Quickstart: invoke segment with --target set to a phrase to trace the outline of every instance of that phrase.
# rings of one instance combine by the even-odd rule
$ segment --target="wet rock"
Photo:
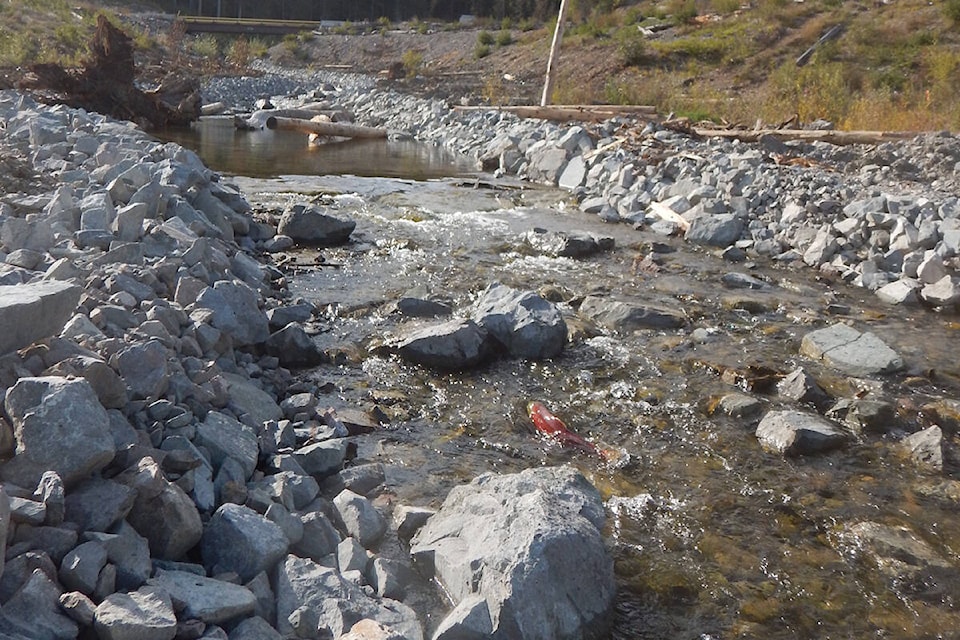
[[[356,221],[342,219],[323,212],[319,208],[298,204],[292,206],[285,210],[280,219],[277,230],[278,234],[285,235],[300,243],[321,246],[334,246],[346,242],[356,227]]]
[[[202,291],[196,300],[196,306],[211,309],[213,313],[211,321],[212,326],[230,335],[235,345],[242,346],[263,343],[269,336],[269,326],[266,314],[259,309],[257,292],[247,284],[240,282],[220,281]]]
[[[209,624],[223,624],[253,613],[256,603],[256,598],[250,590],[242,586],[182,571],[167,571],[160,569],[147,584],[161,589],[169,594],[181,617],[197,619]]]
[[[898,423],[894,406],[889,403],[868,398],[861,399],[841,399],[825,413],[827,418],[843,423],[856,433],[869,432],[884,434],[892,431]]]
[[[910,435],[900,441],[900,447],[919,465],[928,467],[937,471],[942,471],[943,467],[943,433],[939,426],[935,425]]]
[[[400,634],[407,640],[422,640],[423,632],[413,610],[399,602],[387,599],[375,599],[369,596],[358,586],[344,580],[338,570],[320,565],[310,560],[287,556],[286,560],[278,567],[276,579],[277,613],[277,630],[283,635],[293,634],[295,629],[289,618],[300,609],[312,612],[320,624],[330,630],[334,637],[340,637],[358,620],[371,619]]]
[[[495,282],[487,288],[473,306],[472,319],[501,344],[511,356],[530,359],[540,359],[554,357],[562,351],[567,339],[567,328],[559,309],[554,305],[532,291],[520,291]]]
[[[456,620],[471,619],[471,635],[458,636],[452,633],[444,637],[474,637],[489,628],[488,638],[574,638],[601,634],[608,623],[614,597],[613,565],[599,533],[604,521],[603,504],[596,490],[574,469],[563,467],[534,469],[511,475],[484,474],[468,484],[453,489],[436,515],[417,533],[410,546],[413,557],[431,568],[457,606]],[[465,601],[479,603],[482,598],[488,610],[485,619],[481,608],[471,606],[469,616],[460,609]]]
[[[687,321],[685,315],[680,311],[655,306],[616,300],[598,296],[588,296],[581,304],[579,310],[581,314],[615,331],[624,332],[642,329],[663,329],[678,328],[684,326]]]
[[[721,280],[722,284],[726,287],[734,289],[749,289],[758,290],[768,288],[770,285],[759,279],[746,274],[736,272],[733,272],[722,275]]]
[[[0,355],[23,348],[43,338],[58,334],[74,313],[81,295],[82,289],[74,284],[51,280],[34,283],[8,286],[0,286],[0,326],[3,330],[0,334]]]
[[[77,637],[78,631],[77,624],[61,610],[59,601],[63,590],[41,569],[35,569],[23,585],[7,600],[3,603],[3,615],[10,630],[32,640],[71,640]]]
[[[369,500],[349,490],[345,489],[335,497],[333,503],[343,522],[348,535],[355,537],[366,549],[372,549],[378,545],[386,531],[386,521]]]
[[[270,355],[277,357],[282,365],[288,367],[309,367],[321,364],[327,360],[326,356],[301,326],[295,323],[290,323],[283,328],[271,334],[265,344],[266,352]]]
[[[113,438],[108,426],[109,418],[89,383],[82,379],[74,380],[57,377],[35,378],[23,378],[7,391],[5,402],[6,411],[11,420],[17,445],[15,457],[4,464],[0,472],[4,478],[22,486],[35,486],[46,470],[56,471],[68,488],[83,478],[104,468],[112,459],[115,453]]]
[[[415,292],[409,292],[396,301],[395,308],[396,312],[407,317],[416,318],[444,317],[451,315],[453,310],[449,304],[416,296]]]
[[[94,625],[100,640],[173,640],[177,631],[177,621],[170,598],[163,590],[152,587],[145,587],[130,593],[115,593],[106,598],[96,609]]]
[[[615,244],[614,238],[607,236],[597,236],[590,233],[578,231],[557,231],[553,232],[538,228],[526,233],[523,240],[539,253],[555,257],[584,258],[605,251],[613,250]]]
[[[923,595],[927,592],[935,599],[942,598],[942,581],[955,571],[952,563],[908,527],[865,521],[845,525],[839,540],[840,551],[864,558],[870,566],[897,584],[897,588],[908,593]]]
[[[471,368],[484,362],[490,353],[490,337],[488,332],[472,320],[457,319],[444,323],[422,327],[406,332],[397,343],[397,351],[402,358],[415,364],[442,370],[461,370]]]
[[[767,413],[757,427],[756,434],[762,448],[770,452],[788,456],[807,455],[823,452],[842,447],[848,443],[850,437],[835,424],[817,416],[795,411],[775,411]]]
[[[780,396],[797,402],[810,404],[819,411],[825,411],[831,400],[829,395],[821,389],[814,379],[802,368],[798,368],[777,383],[777,391]]]
[[[801,342],[800,353],[815,360],[821,360],[828,365],[852,376],[866,376],[899,371],[905,366],[901,357],[871,332],[862,333],[847,325],[838,323],[824,329],[816,330],[805,335]]]
[[[287,552],[288,540],[279,526],[245,506],[225,503],[216,511],[205,529],[201,542],[201,551],[205,566],[214,572],[232,571],[238,574],[243,581],[251,580],[262,571],[269,571]]]

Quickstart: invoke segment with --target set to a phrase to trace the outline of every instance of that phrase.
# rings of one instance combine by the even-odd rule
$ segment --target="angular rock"
[[[152,587],[144,587],[134,592],[128,593],[115,593],[106,598],[96,609],[94,625],[100,640],[173,640],[177,631],[177,620],[170,598],[163,590]]]
[[[247,507],[233,504],[224,504],[215,512],[203,534],[201,542],[201,551],[205,566],[218,572],[231,571],[237,573],[244,582],[250,580],[263,571],[268,571],[286,555],[289,542],[280,527]]]
[[[9,497],[2,485],[0,485],[0,553],[0,576],[3,575],[5,561],[7,540],[11,522]]]
[[[300,243],[321,246],[334,246],[346,242],[356,227],[356,221],[346,220],[325,213],[315,207],[311,207],[301,204],[297,204],[285,210],[280,219],[277,230],[278,234],[285,235]]]
[[[117,353],[112,360],[120,376],[126,384],[131,396],[135,399],[155,400],[166,393],[169,383],[168,359],[169,355],[166,347],[158,340],[150,340],[144,343],[131,345]]]
[[[111,533],[89,532],[85,534],[86,538],[97,541],[103,545],[107,552],[109,562],[116,567],[116,588],[123,590],[133,590],[139,588],[151,574],[152,568],[149,545],[146,539],[138,533],[128,523],[124,522]]]
[[[808,403],[821,411],[825,410],[830,400],[830,396],[823,391],[812,377],[799,367],[777,383],[777,392],[781,396],[797,402]]]
[[[283,328],[271,334],[265,344],[266,352],[270,355],[277,357],[281,365],[289,367],[311,367],[321,364],[327,360],[326,356],[301,326],[295,323],[290,323]]]
[[[303,535],[300,541],[292,547],[292,552],[300,557],[307,558],[320,562],[329,555],[336,552],[341,540],[340,534],[323,512],[315,511],[301,515],[301,520],[303,527]]]
[[[58,334],[76,310],[82,290],[79,286],[70,283],[52,280],[46,280],[36,283],[7,286],[0,286],[0,326],[3,330],[0,334],[0,355],[26,347],[43,338]]]
[[[347,452],[347,441],[343,438],[336,438],[307,445],[295,451],[294,456],[305,472],[317,478],[322,478],[337,472],[341,469]]]
[[[65,498],[65,517],[67,521],[77,524],[81,531],[107,531],[116,523],[124,519],[131,509],[136,498],[136,490],[112,480],[93,477],[77,486],[74,490],[68,492]]]
[[[92,600],[85,595],[79,592],[68,592],[62,594],[60,598],[60,605],[66,615],[79,625],[83,627],[88,627],[93,625],[96,607]]]
[[[60,606],[61,588],[41,569],[35,569],[26,581],[3,605],[3,616],[11,628],[30,640],[72,640],[77,637],[78,630],[77,624],[63,612]]]
[[[265,313],[259,309],[257,292],[247,284],[240,282],[220,281],[202,291],[196,300],[196,306],[213,310],[211,325],[230,335],[235,345],[242,346],[258,344],[264,342],[269,336],[269,325]]]
[[[929,467],[940,472],[943,468],[943,434],[940,426],[935,425],[912,434],[904,438],[899,443],[902,449],[918,464]]]
[[[743,229],[743,222],[736,214],[717,214],[715,215],[704,215],[694,219],[685,233],[685,239],[699,244],[721,247],[727,247],[739,239]]]
[[[181,616],[200,620],[208,624],[223,624],[251,614],[256,607],[256,598],[250,590],[242,586],[182,571],[169,571],[160,569],[147,583],[168,593]]]
[[[397,345],[397,351],[402,358],[413,363],[432,368],[443,370],[460,370],[474,367],[485,361],[490,352],[490,337],[487,331],[471,320],[458,319],[439,324],[423,327],[409,332],[401,338]]]
[[[102,405],[108,409],[122,409],[126,404],[128,400],[127,386],[121,376],[103,360],[92,356],[78,355],[61,361],[43,373],[47,376],[77,376],[85,378],[94,390]]]
[[[0,472],[4,478],[22,486],[35,486],[45,471],[50,470],[57,472],[67,487],[105,467],[114,457],[115,450],[107,413],[87,381],[56,377],[22,378],[6,392],[5,405],[6,411],[11,420],[17,445],[15,457],[4,464]]]
[[[107,562],[107,552],[104,546],[96,541],[89,541],[80,545],[68,553],[62,561],[58,575],[61,582],[67,589],[80,592],[89,596],[94,592],[100,572]]]
[[[133,507],[127,517],[127,522],[148,541],[152,555],[163,559],[178,560],[198,543],[203,533],[203,525],[196,505],[179,486],[166,480],[159,466],[151,457],[145,457],[139,461],[136,469],[131,469],[118,476],[118,480],[137,490],[137,495]]]
[[[379,600],[370,597],[356,585],[345,581],[336,569],[323,566],[310,560],[289,556],[278,568],[276,577],[277,613],[277,629],[282,635],[289,636],[295,631],[290,621],[291,615],[303,608],[313,612],[321,625],[329,629],[334,637],[341,637],[357,620],[372,619],[398,633],[407,640],[423,640],[422,629],[413,610],[401,603],[387,599]]]
[[[511,356],[529,359],[541,359],[553,357],[560,354],[567,341],[567,326],[558,308],[532,291],[520,291],[495,282],[487,288],[473,306],[472,319],[502,345]]]
[[[581,304],[579,310],[581,314],[613,330],[623,332],[641,329],[663,329],[678,328],[684,326],[687,320],[682,311],[642,304],[630,303],[598,296],[588,296]]]
[[[380,513],[369,500],[349,490],[345,489],[336,496],[333,502],[344,524],[348,535],[355,537],[366,549],[373,549],[381,540],[386,530],[386,521]]]
[[[808,333],[802,339],[800,349],[801,354],[816,360],[823,360],[824,363],[849,375],[862,376],[896,372],[904,367],[903,359],[871,332],[862,333],[845,324],[838,323],[829,327]]]
[[[910,278],[904,278],[880,287],[875,293],[883,301],[889,304],[897,305],[901,304],[906,305],[913,304],[917,304],[919,300],[917,293],[921,286],[919,282]]]
[[[960,282],[950,275],[946,275],[935,282],[922,287],[920,294],[923,300],[932,305],[942,307],[948,307],[960,304]]]
[[[244,620],[237,624],[231,631],[229,635],[229,640],[283,640],[283,637],[272,627],[268,621],[261,617],[255,616]]]
[[[244,480],[248,479],[255,470],[259,454],[259,441],[253,429],[226,415],[212,410],[207,415],[203,422],[197,425],[194,443],[205,448],[210,452],[211,462],[215,469],[219,469],[226,459],[231,458],[240,465],[244,475]]]
[[[567,467],[534,469],[511,475],[483,474],[468,485],[453,488],[436,515],[416,534],[411,545],[412,556],[432,570],[455,603],[469,602],[468,614],[457,610],[457,621],[473,617],[469,627],[476,633],[490,628],[487,638],[576,638],[601,636],[608,627],[615,594],[613,564],[600,533],[605,516],[599,493],[576,471]],[[487,603],[486,619],[479,603],[480,597]],[[453,627],[460,623],[443,621],[440,626]],[[462,637],[450,632],[448,638]]]
[[[823,452],[843,447],[850,441],[849,435],[835,424],[818,416],[796,411],[775,411],[767,413],[756,428],[756,435],[763,449],[786,456],[806,455]]]
[[[614,238],[607,236],[597,236],[588,232],[574,231],[561,231],[553,232],[537,228],[525,234],[524,241],[539,253],[555,257],[584,258],[605,251],[613,250],[615,244]]]

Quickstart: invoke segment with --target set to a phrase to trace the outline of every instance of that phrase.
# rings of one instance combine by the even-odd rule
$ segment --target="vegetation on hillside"
[[[960,0],[898,0],[891,2],[828,0],[672,0],[632,2],[628,0],[574,0],[569,17],[562,51],[578,63],[560,67],[554,102],[654,104],[663,113],[753,126],[754,122],[777,123],[795,117],[800,123],[824,118],[845,129],[960,130]],[[538,65],[546,56],[559,2],[489,0],[455,1],[424,0],[424,15],[402,26],[418,34],[446,29],[423,16],[470,11],[481,17],[475,50],[464,52],[464,65],[488,65],[491,74],[523,58]],[[35,62],[78,63],[86,54],[86,45],[103,3],[78,0],[8,0],[0,4],[0,67],[24,67]],[[312,64],[306,46],[310,33],[278,40],[187,35],[175,27],[151,35],[123,17],[135,2],[115,0],[107,14],[126,25],[141,54],[168,64],[185,64],[206,72],[239,69],[266,52],[269,44],[279,41],[297,63]],[[416,2],[377,0],[368,6],[384,13],[364,27],[368,33],[382,33],[396,26],[390,15],[422,6]],[[288,14],[308,5],[332,13],[339,5],[337,1],[263,0],[256,5],[268,13],[282,4]],[[433,63],[418,49],[401,60],[408,76],[429,72]],[[181,11],[190,7],[192,0],[137,0],[136,9],[174,4]],[[819,44],[799,65],[798,58],[829,32],[836,36]],[[224,13],[236,3],[221,0]],[[203,2],[205,11],[218,2]]]

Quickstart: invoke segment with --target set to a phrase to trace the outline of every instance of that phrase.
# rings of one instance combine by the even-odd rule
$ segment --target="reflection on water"
[[[307,135],[299,132],[266,130],[240,131],[234,127],[232,118],[206,118],[187,128],[171,128],[155,134],[162,139],[178,143],[197,152],[208,167],[223,174],[265,178],[287,175],[338,175],[381,176],[422,180],[470,173],[475,167],[467,158],[455,156],[439,147],[406,140],[370,140],[358,139],[320,145],[309,145]]]

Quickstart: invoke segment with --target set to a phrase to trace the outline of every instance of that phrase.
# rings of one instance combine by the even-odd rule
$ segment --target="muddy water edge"
[[[960,547],[960,518],[952,479],[959,469],[955,436],[946,436],[944,472],[935,474],[918,467],[899,451],[897,440],[929,424],[929,415],[917,409],[935,397],[957,398],[960,368],[955,357],[958,318],[918,308],[908,310],[883,305],[867,291],[819,277],[814,271],[754,263],[732,265],[712,252],[622,225],[609,225],[564,205],[564,192],[480,178],[417,181],[394,179],[315,176],[235,180],[261,215],[274,217],[288,203],[309,201],[358,223],[350,244],[320,252],[304,250],[273,257],[286,269],[289,294],[316,304],[315,340],[334,356],[334,363],[300,373],[301,383],[324,392],[321,401],[336,407],[381,408],[390,419],[382,429],[359,438],[358,460],[386,463],[391,502],[438,506],[450,488],[486,471],[513,472],[536,465],[573,464],[599,487],[608,504],[608,538],[616,560],[619,594],[613,638],[716,637],[944,637],[960,626],[956,602],[960,573],[927,571],[927,559],[911,557],[894,566],[849,534],[850,527],[865,521],[908,532],[908,537],[954,567]],[[562,305],[572,336],[564,355],[546,362],[496,361],[478,370],[443,374],[405,364],[381,348],[405,323],[389,306],[411,289],[464,311],[477,293],[493,281],[540,292]],[[799,407],[778,397],[772,382],[801,365],[836,399],[872,394],[900,409],[885,433],[857,433],[854,444],[838,452],[787,459],[761,451],[754,433],[758,418],[732,418],[715,409],[718,398],[739,391],[759,399],[765,410]],[[904,356],[908,373],[856,381],[798,355],[802,335],[838,320],[875,333]],[[588,294],[610,295],[682,311],[688,321],[682,328],[614,333],[577,316],[577,302]],[[543,401],[575,431],[628,453],[628,463],[609,467],[585,455],[547,445],[533,436],[523,406],[534,399]],[[585,231],[615,237],[616,249],[583,260],[537,256],[521,238],[532,228]],[[747,273],[767,283],[758,291],[726,288],[721,277],[732,272]]]

